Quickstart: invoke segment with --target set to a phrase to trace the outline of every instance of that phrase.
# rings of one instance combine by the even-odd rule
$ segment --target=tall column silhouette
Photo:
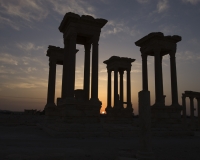
[[[131,89],[130,76],[130,69],[127,69],[127,108],[132,108],[131,103]]]
[[[86,43],[85,45],[84,43],[85,51],[85,55],[84,70],[84,96],[86,97],[83,97],[87,100],[89,100],[90,86],[90,53],[91,45],[90,43]]]
[[[73,31],[70,36],[69,46],[69,50],[68,55],[69,53],[69,60],[71,60],[67,63],[69,63],[68,68],[69,66],[68,73],[69,71],[69,75],[68,80],[69,78],[67,85],[68,86],[67,89],[68,89],[67,93],[67,97],[74,97],[74,93],[75,81],[75,75],[76,59],[76,41],[77,33],[74,31]]]
[[[195,97],[191,96],[189,97],[190,101],[190,115],[192,126],[194,123],[194,100],[193,102],[194,98]]]
[[[178,95],[177,82],[177,78],[176,67],[175,52],[177,51],[173,50],[175,51],[171,51],[170,54],[170,62],[171,78],[171,87],[172,101],[172,105],[178,105]]]
[[[182,101],[183,111],[182,114],[183,112],[183,117],[185,124],[186,122],[186,98],[184,94],[182,96]]]
[[[94,100],[99,100],[98,97],[98,46],[99,36],[95,36],[93,40],[92,49],[92,80],[91,84],[92,82],[91,87],[91,99]]]
[[[198,120],[199,126],[200,128],[200,97],[195,98],[197,99],[197,103],[198,115]]]
[[[156,101],[155,105],[162,106],[164,105],[163,87],[162,79],[162,75],[161,60],[160,49],[158,48],[159,49],[154,49],[155,65],[155,93],[156,99],[155,103]]]
[[[147,61],[147,54],[143,54],[141,55],[142,57],[142,76],[143,90],[146,90],[147,92],[148,88],[148,76]]]
[[[123,92],[124,88],[123,90],[123,77],[124,71],[122,70],[119,71],[120,77],[120,107],[123,107],[123,103],[124,101],[123,96],[124,98]]]
[[[119,69],[115,68],[114,73],[114,107],[117,107],[118,105],[119,100],[118,93],[118,70]]]
[[[54,60],[50,60],[49,65],[49,73],[48,88],[47,99],[47,103],[45,108],[48,107],[54,107],[55,105],[54,98],[55,100],[55,88],[56,72],[56,61]]]
[[[108,75],[108,80],[107,93],[107,108],[111,108],[111,72],[113,71],[109,70],[107,71]]]

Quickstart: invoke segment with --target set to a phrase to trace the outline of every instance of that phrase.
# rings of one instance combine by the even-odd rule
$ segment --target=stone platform
[[[176,127],[182,125],[181,116],[182,106],[151,106],[151,111],[152,123],[152,127],[163,127],[163,126],[168,128],[171,127],[175,126]]]

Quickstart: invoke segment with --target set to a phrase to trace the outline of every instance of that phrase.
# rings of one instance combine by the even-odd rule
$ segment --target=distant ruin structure
[[[192,129],[195,129],[197,127],[200,129],[200,92],[189,91],[185,91],[182,95],[182,99],[183,111],[183,116],[185,124],[186,122],[186,98],[189,97],[190,101],[190,125]],[[195,118],[194,116],[194,112],[196,109],[194,107],[194,99],[198,100],[197,101],[197,112],[198,110],[197,114],[198,112],[197,116],[198,114],[197,126],[194,124],[196,124]]]
[[[176,62],[175,57],[177,46],[177,42],[181,41],[181,37],[176,35],[172,36],[164,36],[164,34],[160,32],[153,32],[135,42],[136,46],[139,46],[140,48],[142,59],[142,86],[143,90],[148,90],[148,80],[147,61],[147,57],[150,56],[154,56],[155,82],[155,104],[151,106],[153,122],[162,123],[175,123],[180,122],[182,106],[179,105],[178,100],[177,76],[176,69]],[[170,57],[171,85],[172,102],[171,106],[166,106],[165,103],[165,96],[163,93],[163,83],[162,64],[162,60],[163,56],[167,55],[168,53]]]
[[[104,19],[96,19],[88,15],[84,15],[80,16],[76,14],[70,12],[66,13],[59,27],[59,31],[63,33],[64,43],[64,47],[63,49],[53,46],[49,46],[47,54],[49,57],[50,63],[49,76],[48,93],[47,104],[45,108],[45,114],[50,117],[55,116],[61,117],[63,121],[83,121],[87,119],[87,118],[94,121],[98,121],[99,114],[101,106],[101,101],[99,101],[98,94],[98,45],[101,29],[108,21]],[[76,44],[84,45],[85,49],[84,75],[83,89],[74,90],[75,86],[75,74],[76,54],[78,50],[76,48]],[[62,89],[61,98],[58,99],[56,107],[54,100],[55,98],[55,84],[56,64],[60,64],[63,65],[62,85]],[[90,67],[90,52],[92,46],[92,67]],[[90,69],[92,70],[91,77],[91,88],[90,85]],[[90,95],[90,87],[91,89],[91,98]]]
[[[131,117],[133,114],[133,110],[131,100],[131,79],[130,75],[131,69],[131,63],[135,61],[135,59],[133,59],[125,57],[112,56],[107,60],[102,63],[105,63],[107,66],[108,79],[107,98],[107,106],[106,108],[107,116],[116,117],[122,117],[126,116]],[[111,106],[111,102],[112,98],[111,93],[111,76],[112,70],[114,73],[114,106]],[[127,75],[126,81],[127,83],[127,91],[126,95],[127,99],[127,102],[124,102],[124,90],[123,85],[124,87],[123,79],[124,71],[126,71]],[[118,75],[120,75],[120,93],[118,93]],[[125,105],[123,104],[126,104],[126,108],[122,107]]]

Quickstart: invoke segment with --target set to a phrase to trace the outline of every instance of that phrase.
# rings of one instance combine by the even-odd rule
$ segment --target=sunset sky
[[[138,47],[134,43],[138,40],[151,32],[162,32],[166,35],[178,35],[182,37],[182,41],[177,44],[177,51],[176,55],[179,104],[182,104],[181,95],[185,90],[200,91],[200,0],[175,0],[173,1],[167,0],[107,0],[0,0],[0,110],[24,111],[24,109],[34,109],[43,110],[46,103],[48,79],[48,57],[46,57],[46,52],[49,45],[63,47],[63,42],[62,33],[59,32],[58,28],[66,12],[73,12],[82,15],[91,15],[96,18],[103,18],[109,20],[102,30],[99,45],[99,98],[102,102],[102,107],[101,112],[105,109],[107,101],[107,74],[106,65],[102,63],[113,55],[137,59],[132,63],[131,84],[132,103],[134,108],[134,113],[137,114],[138,110],[138,92],[142,89],[141,55]],[[163,67],[164,93],[166,96],[166,104],[171,105],[170,65],[169,57],[167,54],[163,60]],[[78,53],[77,52],[76,79],[76,89],[83,89],[83,63],[84,51],[83,46],[77,45]],[[154,61],[153,57],[148,57],[148,66],[149,88],[151,95],[151,104],[155,102]],[[56,98],[61,96],[61,88],[62,66],[57,66],[56,85]],[[188,97],[186,102],[189,103]],[[194,100],[196,109],[196,99],[195,102]]]

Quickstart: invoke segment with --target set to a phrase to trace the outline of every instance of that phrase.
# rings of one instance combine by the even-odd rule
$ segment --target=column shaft
[[[127,108],[131,108],[132,107],[131,104],[131,89],[130,76],[130,70],[131,69],[127,70]]]
[[[114,107],[117,107],[119,103],[118,90],[118,70],[119,69],[115,68],[114,73]]]
[[[178,105],[178,95],[177,82],[177,78],[176,67],[175,52],[176,51],[172,51],[170,54],[170,62],[171,78],[171,87],[172,101],[172,105]]]
[[[92,51],[92,80],[91,84],[92,82],[91,87],[91,98],[92,100],[96,100],[99,101],[98,96],[98,45],[99,37],[94,37]]]
[[[75,76],[76,60],[76,35],[77,37],[76,33],[72,33],[70,36],[69,50],[68,55],[69,53],[69,62],[68,69],[69,73],[67,87],[68,85],[67,89],[68,89],[67,93],[67,97],[74,97],[74,93],[75,81]]]
[[[156,97],[155,104],[157,106],[164,106],[164,99],[163,92],[162,77],[162,73],[161,60],[160,49],[156,49],[154,50],[155,62],[155,99]]]
[[[68,80],[69,75],[68,71],[69,61],[69,39],[65,38],[64,41],[64,52],[63,67],[62,81],[62,85],[61,98],[65,98],[67,95],[68,88],[67,90],[68,85],[67,87],[68,82],[69,78]]]
[[[189,97],[190,101],[190,116],[192,124],[193,126],[194,120],[194,100],[193,102],[194,98],[195,97]]]
[[[85,49],[85,55],[84,70],[84,84],[83,89],[84,87],[84,92],[85,100],[89,100],[90,82],[90,54],[91,44],[88,43],[84,45]]]
[[[142,54],[142,78],[143,86],[143,90],[147,90],[146,91],[148,90],[148,76],[147,61],[147,55],[146,54]]]
[[[123,101],[124,103],[123,96],[124,98],[123,91],[123,77],[124,71],[121,70],[119,73],[120,73],[120,107],[124,108],[123,107]]]
[[[182,101],[183,111],[182,113],[184,114],[182,115],[183,117],[185,123],[186,121],[186,98],[183,93],[182,97]]]
[[[51,106],[55,106],[54,100],[55,98],[55,89],[56,73],[56,61],[50,60],[49,65],[49,73],[48,88],[47,99],[47,103],[46,107]]]
[[[107,95],[107,108],[111,108],[111,70],[108,70],[108,81],[107,92],[108,90]]]
[[[199,128],[200,126],[200,97],[197,97],[199,98],[195,98],[197,99],[197,103],[198,113],[198,118]]]

